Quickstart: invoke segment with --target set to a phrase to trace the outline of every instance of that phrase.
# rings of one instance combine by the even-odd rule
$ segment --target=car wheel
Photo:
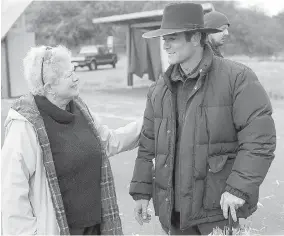
[[[91,70],[97,70],[97,65],[95,61],[94,61],[90,63],[89,68]]]

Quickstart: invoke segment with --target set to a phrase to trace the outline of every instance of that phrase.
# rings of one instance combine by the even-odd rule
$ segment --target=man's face
[[[219,29],[223,31],[218,33],[212,34],[211,34],[208,36],[210,41],[216,46],[219,47],[217,46],[222,46],[225,42],[229,35],[228,29],[228,25],[224,25],[217,29]]]
[[[168,61],[170,65],[175,64],[181,63],[181,64],[191,59],[191,58],[195,51],[195,47],[194,47],[192,42],[187,42],[186,40],[185,33],[183,32],[181,33],[177,33],[169,35],[163,36],[164,43],[163,48],[167,53],[168,57]]]

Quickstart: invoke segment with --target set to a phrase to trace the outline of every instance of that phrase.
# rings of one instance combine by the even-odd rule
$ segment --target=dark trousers
[[[100,228],[100,224],[98,224],[93,226],[87,227],[74,227],[70,226],[69,228],[71,236],[72,235],[101,235]]]
[[[186,229],[187,230],[180,230],[180,216],[179,212],[173,212],[172,219],[171,231],[171,235],[206,235],[210,234],[213,230],[214,228],[218,227],[223,230],[225,226],[229,225],[228,224],[228,221],[226,220],[216,222],[200,224]],[[238,227],[239,226],[239,222],[235,222],[237,223],[234,223],[234,228]]]

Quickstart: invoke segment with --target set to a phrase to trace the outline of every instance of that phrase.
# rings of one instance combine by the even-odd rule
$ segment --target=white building
[[[24,79],[23,72],[23,67],[22,62],[27,52],[30,48],[35,45],[35,34],[30,32],[26,32],[26,26],[25,17],[23,13],[32,0],[2,0],[1,19],[1,97],[6,98],[17,97],[27,93],[27,86]]]

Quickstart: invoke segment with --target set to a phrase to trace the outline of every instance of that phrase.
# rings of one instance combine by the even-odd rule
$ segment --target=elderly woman
[[[41,46],[31,49],[24,60],[24,71],[31,93],[18,99],[11,107],[5,124],[6,130],[6,137],[2,152],[2,225],[4,234],[23,234],[82,235],[87,234],[98,235],[102,234],[113,235],[122,235],[122,230],[112,173],[108,157],[136,147],[138,143],[142,122],[134,122],[115,130],[111,130],[106,126],[101,125],[98,119],[88,108],[79,95],[78,84],[79,80],[74,71],[69,50],[61,45],[53,48]]]

